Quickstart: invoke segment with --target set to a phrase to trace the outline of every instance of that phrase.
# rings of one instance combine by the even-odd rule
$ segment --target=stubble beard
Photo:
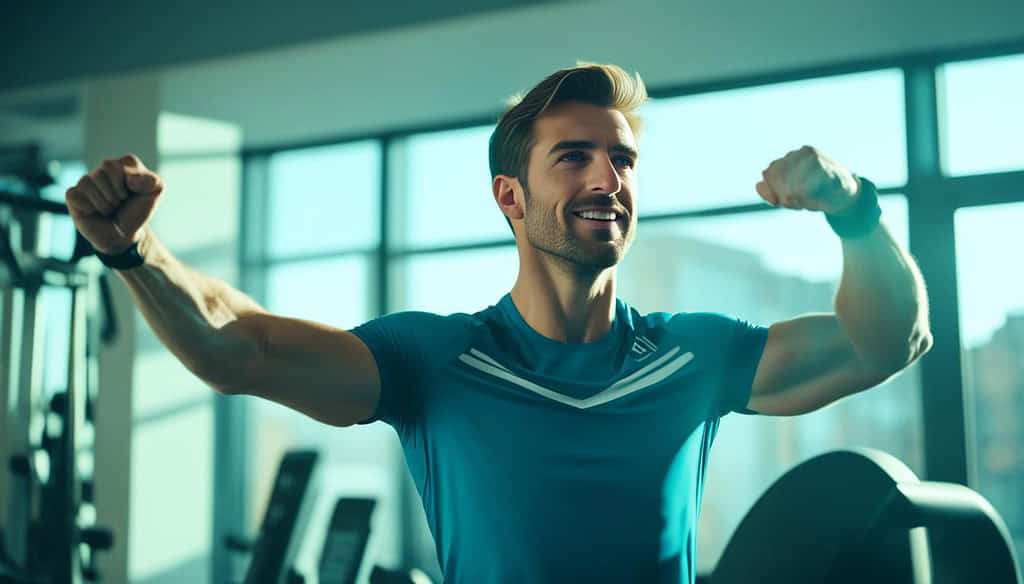
[[[624,257],[632,242],[632,224],[625,238],[617,240],[613,245],[593,245],[579,239],[568,224],[560,224],[554,214],[536,203],[524,183],[524,196],[526,203],[526,213],[524,223],[527,242],[534,248],[560,260],[576,271],[597,272],[617,265]]]

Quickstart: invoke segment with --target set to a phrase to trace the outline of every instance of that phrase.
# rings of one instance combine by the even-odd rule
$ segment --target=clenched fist
[[[791,209],[818,210],[831,214],[840,214],[851,208],[860,189],[859,180],[851,171],[816,148],[809,146],[804,146],[772,162],[762,173],[763,180],[755,184],[755,189],[764,200],[774,206],[781,206]]]
[[[163,179],[147,168],[135,155],[129,154],[120,158],[104,160],[100,166],[82,177],[76,185],[66,192],[66,201],[70,214],[78,230],[99,252],[112,255],[122,252],[141,239],[144,233],[143,228],[151,218],[164,187]]]

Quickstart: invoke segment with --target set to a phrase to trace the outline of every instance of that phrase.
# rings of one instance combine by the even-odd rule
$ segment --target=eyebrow
[[[577,149],[597,149],[597,143],[587,140],[565,140],[557,143],[551,148],[548,154],[549,157],[557,151]],[[629,154],[635,161],[640,156],[636,149],[621,143],[610,146],[609,151],[611,152]]]

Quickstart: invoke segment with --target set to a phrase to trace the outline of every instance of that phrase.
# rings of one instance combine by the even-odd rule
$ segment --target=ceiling
[[[397,32],[413,26],[533,6],[566,3],[562,0],[394,0],[390,2],[362,2],[330,0],[256,4],[239,0],[181,0],[171,3],[143,3],[112,0],[99,3],[75,3],[14,2],[5,7],[0,27],[0,144],[41,143],[48,154],[58,157],[72,155],[81,149],[80,123],[81,83],[84,79],[212,61],[218,59],[306,45],[320,41],[354,38],[390,30]]]
[[[131,2],[123,0],[110,0],[102,2],[66,2],[57,4],[45,2],[12,2],[4,6],[0,29],[0,91],[80,77],[92,77],[226,56],[431,22],[456,17],[540,4],[555,4],[558,0],[395,0],[384,2],[324,0],[254,3],[241,0],[180,0],[173,2]]]

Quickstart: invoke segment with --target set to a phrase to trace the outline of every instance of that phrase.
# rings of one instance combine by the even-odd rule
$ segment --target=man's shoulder
[[[632,320],[637,331],[648,334],[680,336],[697,336],[704,337],[726,333],[744,322],[735,316],[715,311],[682,311],[678,312],[656,311],[645,313],[641,313],[631,306]]]
[[[393,312],[374,318],[357,328],[373,325],[389,328],[398,331],[412,333],[429,333],[434,334],[448,330],[454,331],[474,327],[481,321],[479,314],[461,313],[441,314],[433,312],[418,310],[404,310]]]
[[[447,314],[418,310],[403,310],[386,314],[370,320],[354,328],[352,332],[365,339],[367,337],[388,338],[393,342],[418,344],[439,349],[467,343],[484,321],[483,311],[473,314],[460,312]]]

